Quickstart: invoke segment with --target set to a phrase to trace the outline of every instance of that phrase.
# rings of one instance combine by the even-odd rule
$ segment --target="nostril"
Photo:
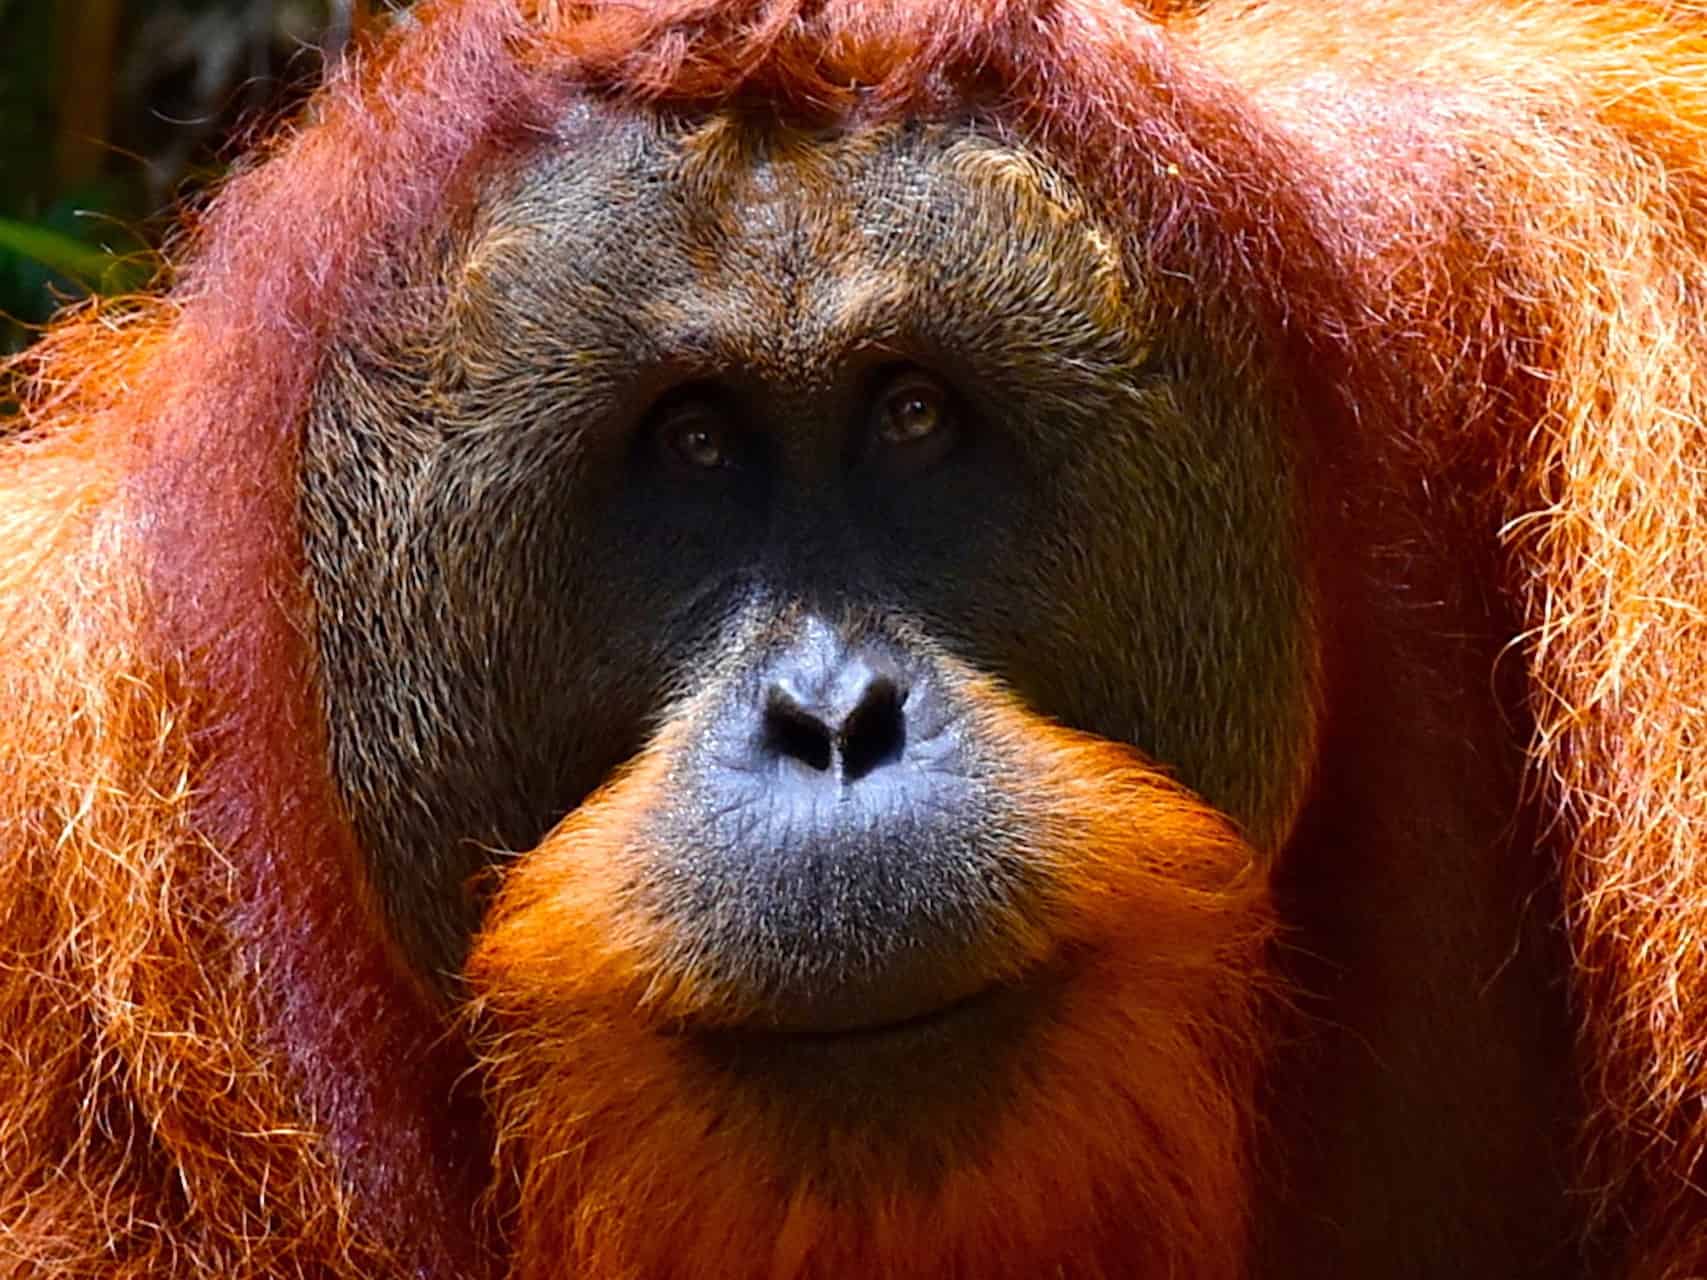
[[[895,681],[885,675],[863,681],[854,704],[843,712],[815,709],[800,700],[784,682],[772,686],[767,695],[764,714],[764,739],[767,750],[780,757],[797,761],[817,772],[827,772],[838,765],[841,778],[852,783],[901,756],[905,743],[904,693]]]
[[[782,689],[773,687],[768,697],[765,712],[765,739],[769,749],[781,756],[802,762],[812,769],[821,772],[829,769],[833,761],[835,733],[823,720],[802,706]]]
[[[899,758],[905,745],[905,723],[902,707],[902,694],[895,681],[886,677],[876,677],[868,684],[860,700],[844,720],[837,738],[841,753],[844,778],[850,781],[859,779],[882,765]]]

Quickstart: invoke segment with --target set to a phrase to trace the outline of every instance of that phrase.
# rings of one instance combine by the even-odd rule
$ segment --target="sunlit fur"
[[[714,1277],[964,1276],[1233,1277],[1242,1273],[1250,1102],[1261,1045],[1257,1017],[1272,994],[1257,977],[1269,926],[1257,860],[1226,823],[1123,747],[1056,728],[987,691],[977,713],[1025,780],[1021,825],[1037,833],[1037,847],[1016,849],[1055,884],[1044,912],[1000,925],[1012,981],[1065,972],[1000,1106],[977,1118],[975,1137],[941,1100],[925,1106],[910,1128],[873,1134],[853,1124],[812,1133],[778,1104],[720,1077],[681,1037],[681,1028],[742,1024],[753,1012],[695,973],[693,952],[647,911],[646,880],[659,860],[683,852],[653,848],[645,832],[671,758],[669,735],[516,865],[470,969],[498,1034],[488,1049],[505,1169],[523,1188],[515,1231],[523,1275]],[[942,1170],[919,1187],[902,1170]]]
[[[317,1134],[306,1123],[250,1001],[246,957],[229,923],[241,900],[240,880],[226,852],[203,841],[194,825],[192,724],[198,719],[189,692],[158,660],[139,603],[145,591],[128,564],[135,555],[134,530],[117,515],[113,493],[121,452],[93,452],[91,437],[69,424],[7,475],[0,506],[0,626],[7,657],[0,669],[0,761],[9,802],[0,819],[0,1238],[0,1275],[296,1275],[332,1261],[354,1273],[383,1265],[383,1251],[355,1239],[345,1218],[346,1200]],[[100,371],[119,386],[128,370],[118,364]]]
[[[1699,1164],[1707,1153],[1707,900],[1703,760],[1707,363],[1707,20],[1697,5],[1334,1],[1167,8],[1161,20],[1111,0],[732,0],[613,4],[427,0],[363,55],[194,221],[163,299],[80,309],[12,367],[23,400],[0,466],[0,1263],[9,1275],[348,1275],[498,1272],[474,1227],[492,1139],[451,1097],[468,1064],[382,941],[328,779],[304,636],[294,501],[298,423],[332,323],[359,324],[375,263],[430,231],[483,167],[529,147],[579,86],[687,110],[741,96],[814,121],[940,111],[976,79],[1081,183],[1165,308],[1189,295],[1230,368],[1249,350],[1273,352],[1332,439],[1361,445],[1339,481],[1373,505],[1388,475],[1423,476],[1464,524],[1500,531],[1487,589],[1509,602],[1532,744],[1524,803],[1564,892],[1586,1117],[1577,1180],[1585,1234],[1600,1223],[1610,1275],[1687,1276],[1707,1269]],[[765,1232],[778,1270],[891,1255],[908,1242],[948,1264],[1023,1267],[974,1252],[968,1236],[993,1212],[1043,1255],[1096,1266],[1099,1244],[1053,1235],[1053,1206],[1086,1195],[1105,1145],[1065,1146],[1035,1118],[1066,1096],[1045,1072],[985,1199],[945,1186],[943,1230],[903,1204],[864,1236],[835,1238],[823,1207],[736,1194],[759,1176],[756,1150],[688,1206],[630,1199],[543,1226],[527,1210],[570,1194],[548,1166],[523,1169],[517,1274],[549,1269],[529,1231],[564,1230],[595,1258],[626,1257],[690,1211],[716,1251],[734,1230]],[[1063,1131],[1130,1135],[1153,1105],[1208,1168],[1173,1225],[1189,1249],[1223,1212],[1236,1241],[1239,1173],[1222,1127],[1241,1067],[1194,1055],[1188,1095],[1170,1102],[1147,1066],[1129,1088],[1108,1043],[1135,1019],[1142,955],[1114,948],[1059,1044],[1091,1087],[1065,1110]],[[502,1168],[572,1136],[536,1114],[538,1090],[589,1088],[618,1136],[649,1143],[619,1097],[623,1086],[664,1099],[671,1133],[693,1139],[701,1100],[669,1093],[668,1065],[654,1053],[572,1086],[540,1057],[537,1028],[515,1031],[494,1077]],[[1133,903],[1132,939],[1186,903],[1111,874],[1108,850],[1081,846],[1084,930],[1117,943],[1107,909]],[[539,994],[525,913],[509,915],[483,955],[495,1010]],[[577,917],[589,958],[627,975],[647,937],[587,936],[613,903]],[[650,1162],[588,1158],[603,1193],[643,1197]],[[1168,1192],[1138,1149],[1107,1186],[1159,1204]],[[1143,803],[1168,834],[1213,827],[1186,803]],[[603,1008],[633,1006],[631,995],[568,988]],[[1459,550],[1418,541],[1406,553],[1425,564]],[[1094,830],[1115,808],[1064,805]],[[1195,1275],[1228,1274],[1231,1256],[1213,1249]]]

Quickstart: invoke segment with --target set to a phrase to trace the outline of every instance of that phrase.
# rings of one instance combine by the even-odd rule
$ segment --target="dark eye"
[[[718,415],[704,406],[683,406],[665,414],[657,428],[660,445],[670,458],[694,469],[713,470],[734,466],[738,462],[735,435]]]
[[[884,445],[901,447],[938,442],[952,431],[954,424],[949,392],[935,379],[919,370],[909,370],[894,375],[879,392],[875,405],[875,437]]]

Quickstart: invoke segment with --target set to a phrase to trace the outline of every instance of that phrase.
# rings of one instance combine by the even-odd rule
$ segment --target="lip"
[[[891,1021],[866,1026],[828,1030],[764,1027],[740,1027],[701,1034],[728,1036],[774,1044],[779,1050],[803,1053],[838,1053],[872,1051],[952,1034],[985,1016],[992,1007],[1014,997],[1019,988],[991,986],[928,1011]]]
[[[753,1025],[690,1030],[684,1034],[708,1061],[739,1076],[770,1082],[789,1077],[813,1081],[830,1090],[892,1073],[940,1072],[980,1066],[1018,1046],[1046,1008],[1053,982],[1035,979],[988,987],[921,1014],[873,1025],[845,1029],[813,1030]]]
[[[856,1191],[865,1176],[901,1177],[928,1187],[959,1162],[976,1159],[997,1118],[1011,1106],[1023,1080],[1023,1064],[1036,1050],[1038,1032],[1046,1030],[1056,985],[1052,974],[1048,980],[1026,980],[987,988],[922,1014],[864,1027],[818,1031],[750,1025],[685,1031],[679,1044],[723,1114],[747,1115],[768,1138],[771,1153],[791,1175]]]

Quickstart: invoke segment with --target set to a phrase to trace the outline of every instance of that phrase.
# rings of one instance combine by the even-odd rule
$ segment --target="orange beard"
[[[513,1276],[644,1280],[1067,1276],[1223,1280],[1243,1271],[1250,1133],[1270,916],[1254,855],[1223,819],[1123,747],[1058,728],[987,692],[979,700],[987,735],[1013,760],[1022,856],[1045,884],[1034,919],[1002,922],[1004,990],[920,1027],[825,1038],[742,1032],[743,1004],[703,973],[682,930],[648,904],[649,869],[676,854],[648,842],[648,819],[662,800],[673,750],[671,730],[511,869],[471,962],[476,1019],[499,1136],[499,1165],[515,1196]]]

